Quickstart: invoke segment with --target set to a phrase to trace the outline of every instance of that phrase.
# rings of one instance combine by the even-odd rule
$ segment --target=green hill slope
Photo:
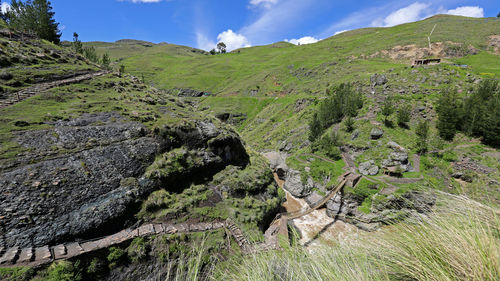
[[[431,40],[440,51],[439,57],[450,58],[448,62],[454,62],[456,57],[479,52],[483,57],[479,60],[469,60],[471,71],[479,73],[493,73],[497,78],[500,74],[494,66],[486,66],[482,64],[496,58],[488,44],[488,37],[500,33],[500,21],[493,19],[480,19],[440,15],[418,22],[405,24],[388,28],[367,28],[346,32],[314,44],[298,46],[286,43],[276,43],[271,45],[240,49],[224,55],[211,56],[207,54],[197,53],[192,49],[167,45],[155,45],[150,48],[118,43],[107,46],[98,46],[99,51],[107,50],[115,58],[129,56],[122,62],[131,73],[145,78],[161,88],[194,88],[222,94],[255,94],[258,88],[260,96],[307,92],[321,92],[327,81],[353,81],[366,78],[372,73],[396,67],[409,65],[412,59],[418,58],[418,54],[409,50],[392,50],[393,47],[413,45],[415,49],[428,47],[427,36],[435,25],[437,25]],[[433,54],[425,50],[420,50],[424,57]],[[471,52],[470,47],[476,49]]]
[[[310,121],[325,95],[325,89],[343,82],[351,82],[364,96],[364,105],[354,122],[357,138],[346,131],[345,120],[325,131],[338,133],[342,143],[353,157],[356,165],[372,160],[380,166],[392,151],[386,146],[391,141],[400,144],[407,150],[410,163],[414,166],[416,128],[418,121],[427,120],[430,125],[430,150],[440,150],[438,154],[423,156],[420,172],[405,173],[404,177],[423,178],[422,182],[407,184],[389,184],[401,193],[424,186],[459,193],[464,191],[480,199],[489,198],[496,202],[500,199],[491,185],[484,185],[489,180],[500,180],[498,172],[488,174],[474,173],[473,180],[467,184],[449,179],[457,170],[455,161],[476,157],[477,164],[498,171],[495,165],[495,156],[481,156],[482,152],[492,154],[491,149],[464,135],[457,136],[454,142],[444,142],[437,137],[435,106],[441,92],[450,87],[457,87],[463,98],[482,78],[500,78],[498,43],[494,40],[500,32],[500,21],[493,19],[481,19],[439,15],[421,21],[388,28],[366,28],[343,33],[310,45],[297,46],[284,42],[236,50],[227,54],[214,56],[201,53],[180,53],[171,48],[151,47],[142,53],[134,53],[122,61],[128,71],[163,89],[188,88],[216,93],[214,96],[191,99],[205,114],[213,114],[234,125],[249,144],[259,151],[281,150],[290,154],[288,165],[319,182],[325,174],[335,175],[338,171],[321,163],[304,164],[304,155],[311,152],[312,146],[308,139]],[[396,109],[410,104],[411,116],[408,128],[392,127],[383,125],[385,118],[381,113],[382,103],[389,97],[393,98]],[[410,68],[411,63],[415,58],[437,57],[443,59],[440,65]],[[383,128],[384,136],[376,141],[370,139],[370,131],[374,128]],[[377,72],[388,80],[374,86],[372,79]],[[371,203],[369,195],[363,203],[363,210],[369,211]],[[436,25],[432,38],[432,50],[428,46],[427,36]],[[378,182],[379,191],[389,183]],[[127,52],[123,47],[111,56]],[[395,125],[396,113],[388,117]],[[485,186],[480,192],[476,189],[480,184]],[[467,67],[454,65],[467,63]]]

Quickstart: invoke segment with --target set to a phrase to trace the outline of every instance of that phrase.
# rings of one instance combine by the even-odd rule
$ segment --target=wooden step
[[[79,243],[75,242],[74,242],[66,245],[67,254],[67,258],[71,258],[72,257],[77,256],[84,252],[84,249],[81,247]]]
[[[67,255],[67,249],[65,245],[63,244],[59,244],[61,245],[58,245],[53,248],[54,254],[54,259],[56,259],[56,260],[65,258]]]
[[[34,260],[34,248],[29,247],[31,248],[26,248],[22,249],[22,250],[17,261],[18,264],[23,263],[28,263]]]
[[[45,247],[36,248],[35,251],[35,262],[47,262],[52,260],[52,254],[48,246],[43,246]]]
[[[14,264],[17,259],[19,256],[20,251],[19,247],[12,247],[14,248],[9,248],[5,253],[0,259],[0,264]]]

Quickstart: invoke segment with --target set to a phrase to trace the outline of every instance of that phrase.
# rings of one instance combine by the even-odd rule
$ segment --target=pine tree
[[[397,112],[397,121],[399,126],[402,127],[406,128],[407,127],[407,123],[410,121],[411,117],[411,105],[407,105],[400,106]]]
[[[417,140],[416,147],[418,152],[421,153],[425,152],[427,149],[427,142],[428,138],[429,126],[427,121],[420,121],[418,124],[415,132],[417,136]]]
[[[323,133],[323,129],[317,113],[315,113],[309,125],[310,129],[309,139],[312,143],[313,142]]]
[[[388,119],[388,117],[394,113],[394,106],[391,98],[387,98],[384,102],[381,110],[381,114],[384,116],[384,123],[388,126],[390,126],[391,125]]]
[[[32,6],[33,6],[35,21],[37,25],[34,28],[35,32],[40,38],[45,39],[54,43],[58,44],[60,41],[61,34],[59,30],[59,23],[56,22],[54,18],[55,13],[52,10],[51,2],[46,0],[33,0]]]
[[[111,61],[108,54],[106,53],[102,55],[102,59],[101,62],[104,68],[109,69],[109,68]],[[142,77],[143,82],[144,84],[144,74]]]
[[[73,38],[73,42],[72,44],[74,49],[76,53],[83,54],[83,45],[81,41],[79,39],[79,35],[75,32],[74,31]]]
[[[439,132],[440,137],[448,141],[452,140],[456,134],[458,123],[460,119],[460,112],[458,103],[456,90],[448,90],[441,94],[438,103],[436,110],[438,114],[438,118],[436,126]]]
[[[25,2],[12,0],[10,5],[11,7],[10,11],[2,16],[10,28],[18,30],[26,33],[31,32],[37,35],[39,38],[47,40],[57,44],[59,43],[61,34],[58,27],[59,23],[56,22],[54,18],[55,13],[52,10],[51,2],[46,0],[29,0]]]

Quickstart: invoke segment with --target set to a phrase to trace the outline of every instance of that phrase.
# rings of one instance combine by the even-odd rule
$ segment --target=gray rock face
[[[199,97],[211,95],[211,93],[209,92],[202,91],[186,88],[183,88],[179,89],[171,90],[170,92],[176,93],[178,97]]]
[[[182,144],[190,148],[199,150],[204,160],[202,165],[223,167],[229,163],[244,163],[247,156],[242,143],[234,132],[224,130],[209,121],[199,121],[196,127],[163,137],[153,134],[143,124],[129,121],[117,114],[109,113],[100,113],[81,117],[70,121],[57,121],[51,129],[35,131],[27,131],[16,133],[15,140],[21,145],[30,149],[14,159],[0,163],[0,239],[0,245],[13,246],[40,246],[80,237],[85,238],[122,229],[126,220],[130,220],[135,206],[146,196],[159,187],[160,183],[144,177],[146,168],[154,162],[156,156]],[[176,133],[175,127],[170,133]],[[186,135],[191,139],[186,141]]]
[[[326,204],[328,216],[356,225],[359,228],[366,231],[375,231],[382,225],[391,223],[403,219],[419,219],[426,214],[430,212],[436,201],[436,195],[424,192],[411,191],[399,196],[388,195],[387,200],[375,200],[372,202],[379,202],[372,205],[371,212],[367,214],[358,210],[358,207],[362,204],[362,200],[351,194],[346,195],[342,194],[334,197]]]
[[[373,140],[379,139],[383,136],[384,132],[382,129],[378,128],[373,128],[370,133],[370,135],[371,139],[375,139]]]
[[[375,74],[370,77],[370,80],[371,84],[374,88],[376,86],[380,86],[385,85],[388,81],[388,80],[385,75],[380,74]]]
[[[369,161],[359,164],[359,172],[363,175],[373,175],[371,176],[378,174],[379,170],[379,168],[372,159],[371,161]]]
[[[289,192],[294,196],[300,198],[301,198],[305,197],[309,195],[314,185],[314,183],[311,184],[309,181],[305,184],[302,182],[301,173],[298,171],[291,169],[290,168],[286,174],[286,177],[285,182],[283,188],[287,190]]]

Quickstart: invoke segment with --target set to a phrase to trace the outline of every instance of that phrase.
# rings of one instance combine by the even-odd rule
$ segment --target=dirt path
[[[37,84],[30,87],[9,95],[6,99],[0,99],[0,109],[6,107],[13,105],[19,102],[37,94],[59,86],[77,83],[85,80],[89,80],[94,78],[100,76],[111,73],[110,71],[99,71],[81,75],[71,78]]]

